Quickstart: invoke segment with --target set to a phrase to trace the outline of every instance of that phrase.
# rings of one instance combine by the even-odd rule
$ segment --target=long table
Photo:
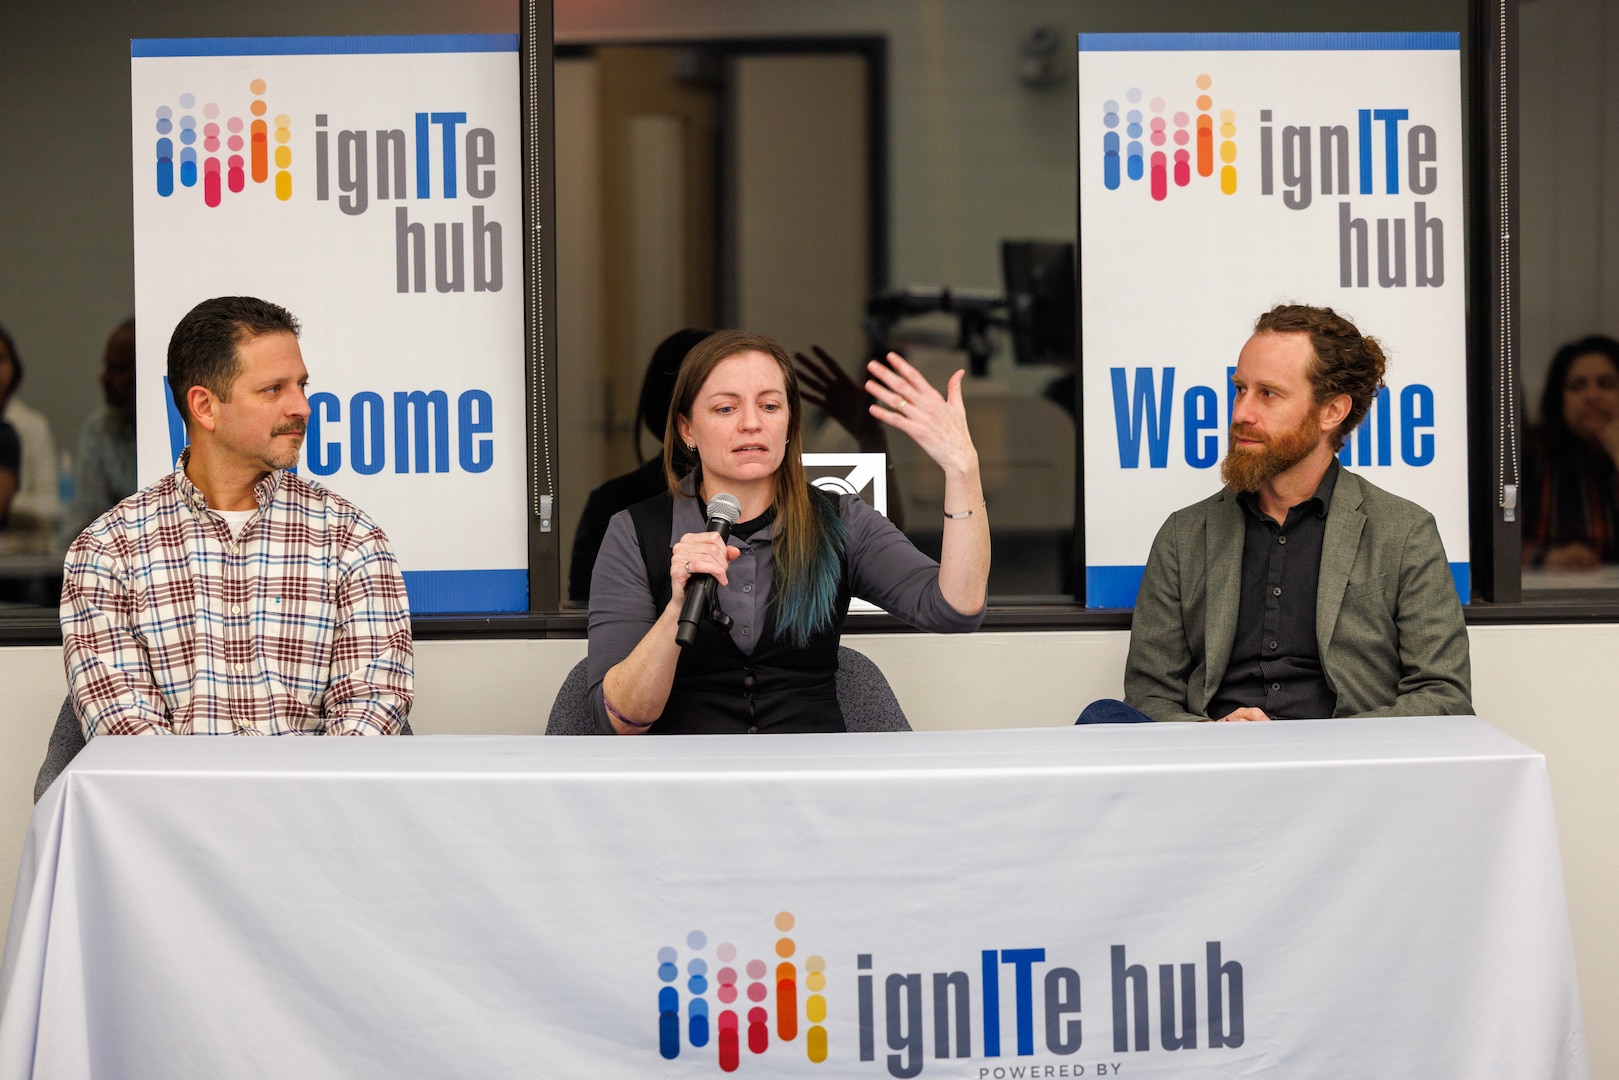
[[[864,735],[685,738],[95,739],[39,803],[31,825],[0,974],[0,1078],[451,1077],[933,1076],[987,1080],[1028,1077],[1585,1077],[1587,1069],[1556,831],[1543,757],[1473,717],[1243,725],[1169,725]]]

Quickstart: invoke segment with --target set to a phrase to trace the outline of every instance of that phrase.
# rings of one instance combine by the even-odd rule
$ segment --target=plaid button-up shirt
[[[254,488],[258,509],[237,538],[184,473],[188,450],[171,475],[119,503],[76,538],[66,557],[61,608],[65,662],[75,708],[86,734],[398,734],[413,700],[413,652],[406,592],[399,569],[382,530],[349,501],[293,473],[273,471]]]

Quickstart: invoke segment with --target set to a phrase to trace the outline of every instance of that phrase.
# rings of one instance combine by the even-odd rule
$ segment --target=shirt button
[[[1283,590],[1279,587],[1275,587],[1273,590],[1273,595],[1280,596]]]
[[[744,593],[751,593],[753,590],[753,586],[750,582],[749,584],[744,585],[743,590]]]
[[[1278,647],[1278,642],[1273,640],[1269,644],[1269,648],[1273,650]]]
[[[241,609],[240,605],[232,605],[230,610],[232,615],[238,615],[241,613]]]
[[[745,687],[750,688],[754,686],[756,681],[755,676],[751,674],[746,674],[743,681]]]
[[[1279,691],[1281,688],[1281,683],[1274,683],[1270,686],[1273,691]]]
[[[235,663],[234,668],[235,672],[242,673],[245,669],[245,665],[242,663]]]
[[[1286,544],[1287,540],[1286,536],[1278,536],[1278,544]]]
[[[751,632],[751,628],[748,626],[744,626],[742,629],[743,636],[750,636]]]
[[[757,726],[751,726],[747,729],[749,734],[756,734],[760,732]]]

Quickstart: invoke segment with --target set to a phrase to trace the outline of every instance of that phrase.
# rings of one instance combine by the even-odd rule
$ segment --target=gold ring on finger
[[[897,412],[904,414],[907,404],[906,398],[900,397],[896,406],[895,407]]]

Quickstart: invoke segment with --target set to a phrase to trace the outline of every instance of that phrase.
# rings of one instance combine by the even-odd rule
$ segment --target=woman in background
[[[1594,568],[1619,561],[1619,388],[1619,341],[1598,334],[1560,347],[1552,362],[1540,406],[1541,424],[1530,432],[1526,445],[1523,491],[1524,520],[1523,561],[1555,568]]]
[[[945,515],[940,563],[935,563],[856,495],[831,496],[809,485],[802,466],[801,397],[794,365],[776,341],[741,331],[721,331],[693,347],[680,371],[666,429],[664,462],[671,489],[614,517],[595,566],[589,617],[591,700],[601,732],[619,734],[845,730],[835,691],[838,640],[850,595],[860,595],[919,628],[937,632],[970,632],[982,622],[991,546],[978,461],[968,430],[957,371],[942,396],[897,354],[869,365],[872,416],[912,437],[945,472]],[[698,574],[712,575],[728,630],[703,619],[695,643],[682,650],[674,640],[687,585]],[[734,496],[741,511],[728,543],[704,528],[707,504],[720,492]]]

